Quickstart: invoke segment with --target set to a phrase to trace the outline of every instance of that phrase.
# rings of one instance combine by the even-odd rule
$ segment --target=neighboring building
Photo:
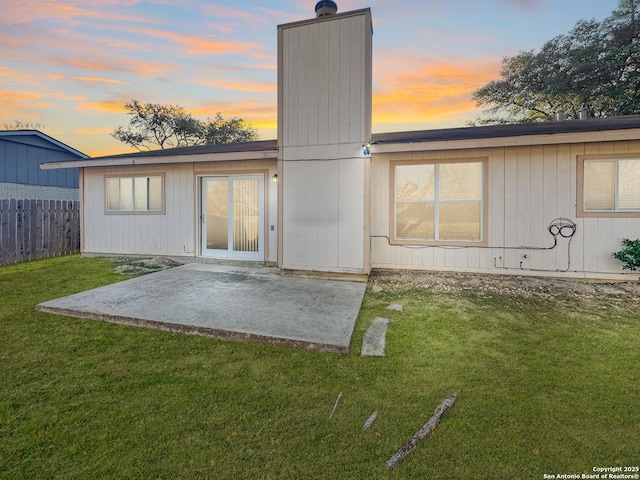
[[[72,159],[87,159],[88,156],[48,136],[37,130],[0,130],[0,199],[67,200],[77,201],[79,197],[77,168],[70,168],[62,170],[43,170],[39,168],[40,164]]]
[[[621,249],[621,238],[640,238],[640,116],[533,124],[407,132],[371,135],[372,33],[370,8],[335,15],[330,1],[322,1],[315,19],[278,26],[278,140],[182,148],[44,165],[44,170],[80,167],[80,195],[83,205],[82,251],[86,254],[161,255],[270,262],[286,270],[368,274],[371,268],[438,270],[464,272],[525,274],[590,278],[627,278],[611,252]]]

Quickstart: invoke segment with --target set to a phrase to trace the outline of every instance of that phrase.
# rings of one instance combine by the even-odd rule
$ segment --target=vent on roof
[[[337,5],[334,1],[328,0],[322,0],[317,3],[315,7],[316,16],[317,18],[334,15],[338,9]]]
[[[588,117],[588,107],[587,109],[586,105],[583,105],[581,109],[579,114],[579,118],[582,120],[586,120]]]

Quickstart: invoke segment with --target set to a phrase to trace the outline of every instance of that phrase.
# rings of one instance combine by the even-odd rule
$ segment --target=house
[[[640,116],[380,134],[371,134],[372,62],[372,22],[370,8],[336,14],[335,2],[323,1],[317,3],[317,18],[278,26],[278,140],[181,148],[42,165],[45,170],[80,167],[80,197],[82,201],[82,250],[85,255],[129,254],[258,261],[277,265],[283,270],[367,275],[371,269],[408,269],[589,278],[629,278],[611,254],[621,248],[621,238],[640,238]]]
[[[0,130],[0,199],[68,200],[79,201],[78,178],[78,170],[74,168],[69,168],[62,170],[40,170],[39,165],[43,163],[84,159],[88,156],[37,130]]]
[[[74,253],[79,250],[80,236],[78,167],[74,168],[74,162],[87,159],[86,155],[37,130],[0,130],[0,265]],[[63,160],[72,165],[64,169],[41,170],[38,166]]]

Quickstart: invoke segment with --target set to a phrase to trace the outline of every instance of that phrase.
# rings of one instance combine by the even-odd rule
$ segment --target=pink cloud
[[[73,57],[69,58],[61,57],[52,57],[47,59],[47,63],[60,66],[70,66],[75,68],[84,72],[112,72],[133,73],[147,77],[154,77],[164,74],[176,68],[174,65],[148,61],[132,60],[125,58],[114,58],[92,59],[87,53],[87,57]],[[86,74],[84,78],[90,78]]]
[[[238,20],[244,23],[269,25],[268,19],[262,14],[240,10],[219,4],[209,3],[202,7],[202,13],[209,17],[213,17],[222,19],[226,22],[231,21]]]
[[[256,56],[258,51],[261,49],[261,45],[255,43],[247,42],[220,41],[202,38],[197,36],[191,36],[171,31],[151,28],[125,28],[121,28],[129,33],[138,34],[142,34],[154,38],[168,41],[181,47],[187,54],[200,56],[205,55],[234,54],[243,54]]]
[[[28,23],[43,19],[50,20],[62,20],[72,24],[82,19],[98,19],[102,22],[106,21],[129,22],[134,21],[129,13],[112,13],[136,4],[136,1],[109,0],[89,1],[82,2],[82,6],[78,6],[79,2],[60,0],[23,0],[18,2],[7,2],[3,7],[0,22],[8,25]],[[137,23],[159,23],[149,18],[134,18]]]
[[[32,74],[23,71],[11,69],[7,67],[0,66],[0,77],[5,85],[10,84],[14,84],[23,88],[26,84],[33,85],[35,82]]]

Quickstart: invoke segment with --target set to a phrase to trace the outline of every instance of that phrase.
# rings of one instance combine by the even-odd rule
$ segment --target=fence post
[[[16,263],[16,252],[17,244],[16,246],[17,232],[17,202],[14,198],[9,201],[9,216],[10,220],[9,225],[8,253],[8,263]]]
[[[38,199],[35,203],[35,215],[33,215],[34,223],[33,236],[34,234],[34,258],[39,259],[44,258],[43,245],[43,201]]]
[[[9,262],[8,248],[9,238],[9,199],[4,199],[0,201],[0,264],[4,264]]]

